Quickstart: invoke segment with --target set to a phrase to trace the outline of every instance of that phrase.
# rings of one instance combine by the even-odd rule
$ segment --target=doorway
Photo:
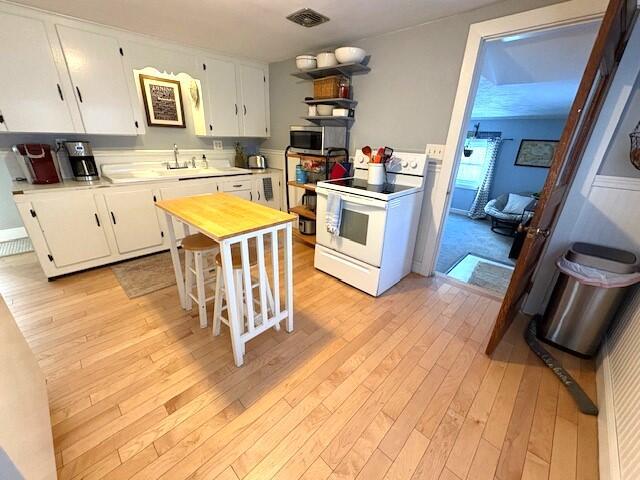
[[[561,135],[600,24],[599,19],[554,28],[498,37],[484,43],[478,57],[478,83],[470,93],[470,116],[459,142],[462,146],[460,153],[454,160],[450,201],[445,212],[444,224],[435,265],[436,272],[503,296],[509,284],[525,235],[518,227],[528,225],[535,212],[539,195],[544,185],[555,150]]]

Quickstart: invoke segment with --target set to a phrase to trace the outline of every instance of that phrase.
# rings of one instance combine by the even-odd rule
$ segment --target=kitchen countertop
[[[0,349],[0,363],[2,367],[0,378],[0,421],[0,446],[25,479],[56,479],[56,468],[46,386],[44,377],[34,355],[1,296],[0,297],[0,338],[2,345]],[[0,466],[7,468],[7,458],[0,455]],[[5,470],[0,467],[0,478]]]
[[[245,175],[252,175],[276,173],[280,173],[281,170],[270,168],[265,169],[259,169],[252,170],[248,173],[239,175],[222,175],[191,178],[187,178],[182,180],[178,177],[174,178],[169,177],[155,178],[133,182],[123,183],[113,183],[107,180],[101,179],[97,181],[87,182],[79,182],[72,179],[64,179],[63,182],[52,184],[30,184],[26,182],[12,182],[11,188],[13,195],[47,192],[64,191],[83,190],[105,188],[115,188],[140,184],[147,184],[176,182],[188,180],[199,180],[221,178],[231,177]]]

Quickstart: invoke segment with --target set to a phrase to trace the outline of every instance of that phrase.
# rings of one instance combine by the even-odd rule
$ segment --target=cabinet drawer
[[[225,192],[230,192],[246,190],[252,190],[253,180],[249,178],[249,180],[226,181],[221,184],[221,190]]]

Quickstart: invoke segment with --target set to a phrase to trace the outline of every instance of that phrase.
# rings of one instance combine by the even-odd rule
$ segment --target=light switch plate
[[[220,140],[214,140],[213,143],[213,149],[216,150],[223,150],[223,142]]]
[[[427,144],[426,149],[426,154],[429,159],[438,160],[443,160],[444,155],[445,145],[441,144]]]

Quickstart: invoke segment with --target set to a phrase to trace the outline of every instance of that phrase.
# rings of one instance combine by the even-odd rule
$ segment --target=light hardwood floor
[[[375,479],[597,479],[597,434],[595,418],[581,415],[563,388],[527,347],[521,337],[522,321],[511,329],[491,359],[483,353],[499,302],[444,281],[412,275],[377,300],[313,269],[313,250],[296,242],[294,262],[295,290],[295,332],[267,332],[248,344],[245,366],[234,367],[227,331],[220,338],[198,327],[197,311],[187,314],[179,308],[175,286],[129,301],[109,267],[73,275],[48,284],[32,253],[0,259],[0,290],[37,357],[47,378],[59,479],[117,479]],[[573,375],[595,396],[594,364],[561,355]]]

